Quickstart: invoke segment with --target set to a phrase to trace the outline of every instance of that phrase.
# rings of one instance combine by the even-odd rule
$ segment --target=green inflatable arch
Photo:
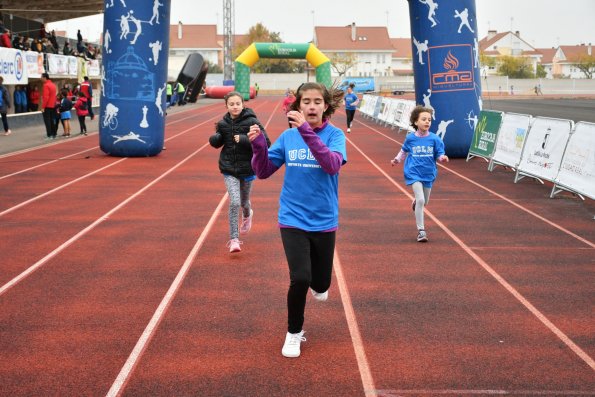
[[[332,86],[331,73],[331,64],[329,59],[311,43],[300,44],[280,43],[252,43],[249,47],[244,50],[241,55],[236,58],[235,63],[235,90],[242,94],[245,100],[249,100],[250,74],[250,68],[261,58],[288,59],[306,59],[310,64],[316,68],[316,81],[328,87]]]

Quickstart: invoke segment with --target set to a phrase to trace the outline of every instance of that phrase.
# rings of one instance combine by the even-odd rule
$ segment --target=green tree
[[[583,54],[584,55],[579,56],[577,60],[573,65],[577,68],[584,74],[587,79],[592,79],[595,71],[595,56],[591,55],[587,55]]]
[[[216,73],[223,73],[223,70],[218,64],[214,63],[210,63],[209,61],[205,61],[207,65],[208,69],[207,72],[215,74]]]
[[[537,64],[536,77],[539,78],[544,78],[547,76],[547,72],[542,64]]]
[[[257,42],[273,42],[283,43],[279,32],[271,32],[260,22],[250,28],[247,35],[247,39],[242,43],[236,45],[233,51],[234,60],[238,56],[251,44]],[[292,73],[297,71],[300,67],[294,60],[286,59],[260,59],[252,68],[253,72],[258,73]]]
[[[500,56],[498,60],[498,75],[508,76],[512,78],[534,78],[535,76],[528,58],[522,57],[504,56]]]

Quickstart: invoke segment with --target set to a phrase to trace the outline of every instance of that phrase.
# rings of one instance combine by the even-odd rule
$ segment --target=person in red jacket
[[[92,86],[89,80],[88,76],[84,76],[84,80],[80,85],[80,91],[81,91],[86,94],[85,95],[88,101],[88,112],[91,119],[92,120],[94,119],[94,115],[92,107],[92,101],[93,93]]]
[[[11,37],[10,32],[7,28],[0,36],[0,46],[8,48],[12,48]]]
[[[37,111],[39,107],[39,103],[40,95],[37,85],[35,85],[31,87],[29,95],[29,111]]]
[[[87,136],[87,129],[85,119],[88,114],[88,101],[85,95],[82,91],[78,91],[77,96],[78,94],[78,98],[74,106],[75,107],[80,126],[80,134]]]
[[[42,112],[47,134],[46,140],[49,139],[56,139],[57,129],[55,122],[57,115],[55,107],[56,101],[56,86],[50,79],[48,73],[42,73],[41,80],[43,85],[42,96]]]

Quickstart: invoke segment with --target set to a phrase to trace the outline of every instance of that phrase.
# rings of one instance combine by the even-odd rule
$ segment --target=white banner
[[[410,117],[413,110],[416,106],[416,102],[409,100],[404,100],[403,102],[404,104],[400,112],[398,124],[400,128],[406,129],[411,131],[413,128],[410,123]]]
[[[523,147],[531,121],[531,116],[527,115],[510,113],[505,113],[502,122],[499,132],[495,150],[491,160],[489,169],[492,170],[494,163],[497,163],[516,168],[519,164]]]
[[[77,63],[78,65],[76,57],[72,56],[68,56],[67,58],[68,66],[68,71],[69,75],[73,76],[77,76],[78,68]]]
[[[398,126],[397,121],[398,123],[398,119],[397,112],[400,105],[401,107],[401,100],[397,99],[392,99],[391,101],[392,103],[388,111],[387,120],[388,123],[392,126]]]
[[[28,83],[28,77],[24,54],[22,51],[9,48],[0,47],[0,74],[3,78],[6,85],[19,85]]]
[[[368,96],[365,106],[364,114],[368,116],[372,116],[375,108],[378,97],[376,96]]]
[[[98,60],[91,60],[87,61],[87,76],[92,77],[90,76],[97,77],[95,76],[100,76],[100,64]]]
[[[537,117],[533,122],[525,143],[520,162],[518,168],[518,172],[537,177],[544,180],[554,181],[559,169],[567,142],[569,138],[573,123],[569,120],[555,119],[541,117]]]
[[[68,56],[61,55],[57,54],[46,54],[48,61],[49,74],[53,75],[64,76],[68,75]]]
[[[378,115],[378,120],[383,121],[381,122],[386,122],[388,118],[389,110],[392,105],[392,100],[389,98],[385,97],[381,97],[382,103],[380,111]]]
[[[555,183],[595,200],[595,124],[584,122],[577,123],[574,131],[570,136],[569,140],[561,165],[558,175],[556,178]]]
[[[43,58],[43,54],[33,51],[27,51],[23,52],[25,59],[26,66],[29,79],[30,78],[40,78],[42,73],[44,72]]]

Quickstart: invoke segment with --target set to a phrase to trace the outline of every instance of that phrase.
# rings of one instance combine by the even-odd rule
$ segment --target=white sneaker
[[[350,133],[351,131],[351,130],[349,127],[347,130],[347,133]]]
[[[306,338],[302,335],[305,335],[303,329],[301,332],[293,334],[288,332],[286,335],[285,342],[282,349],[282,354],[284,357],[293,358],[299,357],[301,352],[300,347],[302,341],[306,341]]]
[[[322,293],[319,293],[310,288],[310,291],[314,298],[319,301],[326,301],[328,298],[328,290]]]

